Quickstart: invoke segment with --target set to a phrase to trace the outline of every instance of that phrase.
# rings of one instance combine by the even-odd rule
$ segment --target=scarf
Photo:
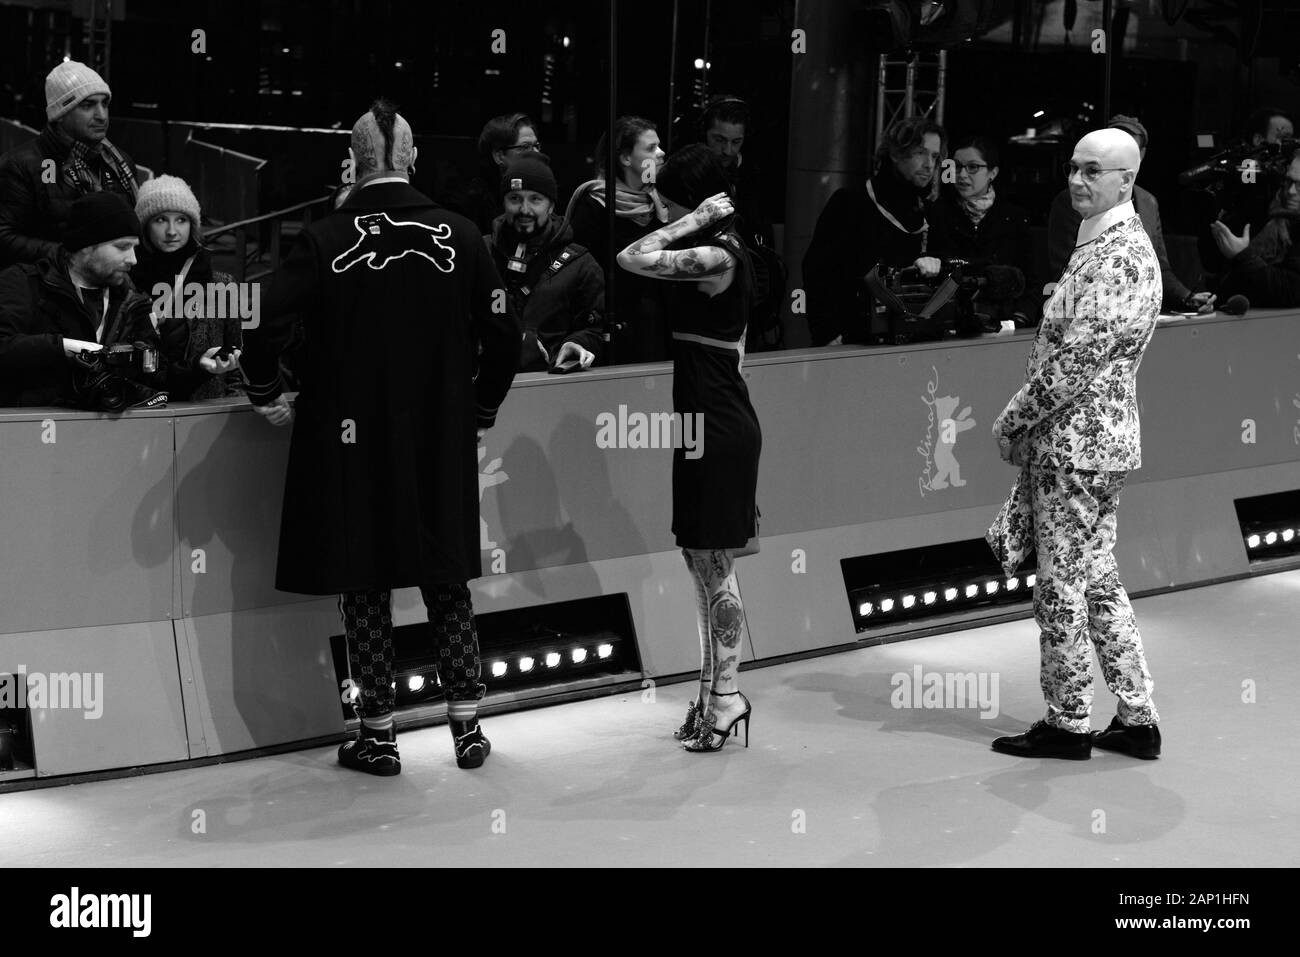
[[[646,191],[634,191],[621,182],[616,182],[616,193],[615,216],[630,219],[640,227],[650,223],[652,211],[660,223],[668,223],[667,210],[653,185],[648,185]],[[572,221],[573,212],[579,197],[588,192],[600,206],[605,207],[605,179],[595,179],[582,184],[575,190],[564,215],[565,221]]]
[[[978,226],[995,201],[995,191],[991,182],[983,194],[967,198],[958,196],[958,203],[974,225]]]
[[[1287,257],[1293,245],[1293,231],[1300,223],[1300,210],[1286,208],[1283,194],[1279,192],[1270,205],[1267,223],[1251,241],[1249,248],[1256,253],[1269,265],[1275,265]]]
[[[199,245],[192,232],[189,242],[180,249],[169,253],[163,252],[154,247],[148,238],[143,237],[136,249],[137,267],[132,270],[132,279],[137,288],[143,293],[152,297],[153,286],[160,281],[172,286],[187,261],[199,252]],[[197,231],[197,227],[192,226],[192,231]]]
[[[119,150],[106,139],[95,145],[73,139],[51,124],[50,129],[56,140],[68,149],[68,156],[63,165],[63,177],[68,186],[80,196],[106,189],[124,194],[134,206],[138,191],[133,171]],[[101,174],[96,178],[91,166],[92,161]]]

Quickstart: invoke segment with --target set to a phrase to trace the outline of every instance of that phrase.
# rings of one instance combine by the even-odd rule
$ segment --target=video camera
[[[1284,177],[1289,159],[1300,144],[1296,139],[1287,139],[1274,143],[1265,143],[1254,145],[1244,142],[1236,144],[1212,156],[1203,163],[1179,174],[1176,182],[1183,187],[1205,187],[1216,191],[1229,179],[1240,175],[1249,163],[1259,177]]]
[[[979,336],[986,331],[997,331],[1000,327],[996,319],[981,313],[979,307],[986,302],[1008,303],[1024,293],[1024,276],[1019,268],[994,264],[973,267],[968,261],[953,259],[935,277],[923,278],[916,266],[894,269],[877,265],[863,278],[869,304],[870,342],[874,344],[897,344]]]

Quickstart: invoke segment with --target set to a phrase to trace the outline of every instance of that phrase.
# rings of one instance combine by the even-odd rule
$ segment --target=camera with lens
[[[898,269],[883,267],[878,264],[864,278],[864,287],[868,304],[870,328],[869,342],[873,344],[901,344],[977,336],[983,331],[974,311],[973,298],[979,283],[965,280],[959,265],[935,277],[923,277],[915,266]]]
[[[159,355],[157,349],[142,342],[110,344],[99,351],[84,350],[75,355],[74,387],[79,406],[89,411],[117,413],[129,408],[152,408],[167,405],[168,395],[145,384],[143,380],[158,373]]]

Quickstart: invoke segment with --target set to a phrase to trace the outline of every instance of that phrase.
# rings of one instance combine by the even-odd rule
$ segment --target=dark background
[[[508,3],[497,0],[330,0],[310,4],[301,0],[125,0],[125,18],[113,24],[111,66],[113,119],[142,118],[347,130],[377,94],[394,99],[412,124],[423,147],[415,184],[436,194],[475,170],[474,142],[487,117],[517,110],[531,114],[559,176],[562,198],[591,172],[587,160],[608,119],[608,5],[602,2]],[[754,109],[744,157],[764,170],[770,219],[782,222],[788,138],[822,121],[818,116],[790,118],[790,31],[796,24],[795,0],[680,0],[672,130],[668,130],[672,2],[620,4],[617,112],[643,115],[659,124],[661,138],[679,145],[695,138],[699,105],[705,93],[728,92],[747,98]],[[1195,134],[1233,135],[1259,102],[1300,106],[1300,35],[1286,36],[1296,19],[1270,21],[1249,58],[1242,54],[1244,26],[1225,13],[1220,38],[1186,19],[1172,27],[1161,18],[1162,0],[1116,0],[1128,37],[1113,59],[1112,112],[1137,113],[1153,136],[1141,183],[1161,197],[1168,229],[1191,231],[1194,202],[1182,203],[1175,173],[1199,161]],[[1086,18],[1101,7],[1097,0],[1077,0],[1074,32],[1064,30],[1067,0],[1024,0],[1020,49],[1012,47],[1008,33],[950,47],[945,124],[953,136],[978,130],[1002,138],[1024,131],[1040,108],[1064,123],[1062,145],[1101,122],[1102,58],[1087,51]],[[76,7],[54,1],[0,2],[0,115],[43,126],[43,75],[65,55],[85,60],[86,49]],[[272,160],[264,175],[264,211],[315,197],[337,178],[347,139],[211,130],[204,139]],[[1053,170],[1063,146],[1045,150],[1008,148],[999,185],[1038,218],[1059,186]],[[1236,9],[1236,0],[1192,0],[1191,10]],[[194,29],[206,30],[207,55],[190,52]],[[506,54],[491,53],[492,30],[506,30]],[[707,11],[708,77],[693,64],[705,55]],[[141,161],[166,166],[167,157],[136,157]],[[1011,0],[988,0],[999,11],[1010,9]],[[122,123],[109,137],[123,142],[127,131]],[[819,0],[859,6],[867,0]]]

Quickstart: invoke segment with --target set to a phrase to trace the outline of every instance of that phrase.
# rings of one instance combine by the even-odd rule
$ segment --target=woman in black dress
[[[617,257],[620,267],[641,275],[676,282],[670,289],[674,371],[673,400],[676,414],[702,416],[703,454],[690,458],[683,447],[673,451],[673,531],[695,582],[702,659],[698,694],[676,736],[690,752],[718,751],[741,721],[745,722],[747,747],[750,701],[736,688],[744,615],[734,572],[735,557],[756,551],[758,526],[755,502],[761,431],[741,372],[752,282],[746,251],[733,229],[735,215],[724,170],[705,146],[695,143],[670,156],[658,178],[658,191],[669,211],[669,224],[627,246]]]

